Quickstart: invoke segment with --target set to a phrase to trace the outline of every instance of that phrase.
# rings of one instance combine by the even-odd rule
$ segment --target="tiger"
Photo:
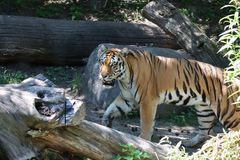
[[[115,81],[117,81],[120,89],[120,94],[116,98],[109,106],[104,113],[102,119],[102,124],[111,128],[113,119],[121,115],[126,115],[136,108],[140,110],[140,137],[146,140],[151,140],[152,135],[155,122],[155,116],[158,104],[173,104],[179,106],[194,106],[197,116],[199,132],[191,138],[183,141],[182,144],[189,147],[194,146],[207,140],[211,134],[214,134],[213,129],[216,117],[225,128],[233,130],[240,130],[240,110],[235,102],[240,94],[231,95],[240,89],[239,80],[238,78],[230,86],[224,82],[225,73],[223,69],[214,66],[206,63],[194,60],[182,58],[171,58],[153,55],[149,52],[136,49],[134,50],[126,48],[122,49],[114,48],[108,48],[103,45],[99,47],[98,53],[99,73],[100,80],[104,86],[113,86]]]

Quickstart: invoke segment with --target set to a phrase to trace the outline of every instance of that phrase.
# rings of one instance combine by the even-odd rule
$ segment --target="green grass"
[[[73,4],[72,4],[70,8],[70,13],[72,21],[73,20],[77,20],[81,19],[81,18],[83,15],[83,7],[79,5]]]
[[[196,110],[192,107],[189,107],[186,111],[178,113],[177,114],[174,110],[173,113],[171,115],[163,118],[160,118],[160,120],[174,124],[178,126],[184,126],[188,125],[193,126],[198,124],[197,117],[195,111]]]
[[[8,69],[4,67],[1,67],[0,70],[0,84],[4,84],[19,83],[23,80],[27,78],[28,76],[28,74],[26,72],[14,70]]]
[[[48,4],[50,5],[40,6],[36,9],[36,14],[38,17],[47,18],[56,17],[54,16],[60,15],[58,14],[62,11],[61,10],[57,5],[53,4]]]
[[[146,153],[148,152],[143,152],[137,149],[131,144],[120,144],[120,145],[122,149],[122,153],[124,154],[120,155],[118,155],[112,160],[150,160],[151,158],[150,154]]]
[[[179,11],[186,16],[191,17],[191,15],[192,11],[190,9],[184,8],[180,8]]]
[[[71,82],[71,78],[72,78],[70,73],[72,72],[71,68],[67,67],[46,67],[44,73],[45,76],[50,80],[57,85],[63,85],[67,83],[69,83],[70,80]]]
[[[81,74],[77,72],[74,77],[72,81],[72,85],[71,83],[72,87],[72,90],[74,94],[79,94],[80,90],[82,86],[82,78]]]
[[[78,95],[80,91],[82,86],[82,76],[80,72],[79,72],[77,68],[65,66],[61,66],[63,67],[46,67],[44,73],[45,76],[55,84],[59,86],[66,87],[68,87],[72,89],[72,93]]]
[[[196,152],[191,155],[189,155],[183,147],[180,147],[180,143],[179,143],[174,147],[173,147],[169,150],[168,157],[169,160],[208,160],[212,159],[217,160],[235,160],[239,159],[240,151],[240,141],[239,136],[240,138],[240,132],[235,131],[231,131],[228,133],[219,134],[215,137],[213,137],[209,140]]]
[[[13,84],[19,83],[28,78],[36,75],[42,73],[50,80],[55,84],[61,87],[67,88],[71,88],[71,92],[75,95],[79,95],[82,85],[82,75],[78,70],[78,68],[65,66],[59,67],[53,66],[55,67],[44,67],[40,69],[37,71],[29,71],[13,69],[9,69],[9,67],[1,66],[0,69],[0,84]]]

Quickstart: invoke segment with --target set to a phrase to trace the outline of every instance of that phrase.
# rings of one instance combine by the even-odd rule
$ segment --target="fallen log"
[[[83,63],[82,59],[89,56],[94,48],[101,43],[111,43],[132,45],[152,45],[158,47],[172,48],[174,49],[179,48],[174,39],[157,26],[153,25],[120,22],[86,21],[78,21],[60,20],[15,16],[8,16],[0,15],[0,62],[17,62],[15,61],[45,64],[70,64],[70,65]]]
[[[38,75],[38,76],[24,80],[22,83],[18,84],[0,85],[0,114],[1,118],[0,122],[1,126],[0,135],[0,151],[1,158],[12,160],[21,160],[34,158],[41,159],[41,152],[46,148],[51,148],[58,151],[60,153],[65,152],[76,155],[80,155],[88,157],[92,159],[101,160],[110,160],[118,154],[122,154],[122,152],[120,144],[133,144],[136,148],[149,153],[152,157],[152,159],[162,159],[167,155],[168,146],[158,145],[144,140],[140,138],[111,129],[92,122],[84,120],[85,114],[85,103],[81,101],[72,99],[66,96],[64,90],[55,86],[52,82],[47,79],[42,75]]]
[[[0,85],[0,115],[1,119],[0,122],[1,126],[0,135],[0,151],[2,151],[7,159],[12,160],[31,159],[31,157],[38,157],[38,152],[40,148],[36,145],[36,146],[31,142],[31,138],[25,133],[31,129],[44,129],[44,130],[67,125],[68,124],[78,124],[83,119],[84,115],[84,104],[81,102],[76,100],[72,100],[64,96],[64,89],[54,87],[54,85],[42,75],[38,75],[38,76],[24,80],[22,83],[18,84]]]
[[[156,0],[150,2],[144,7],[143,12],[143,16],[152,22],[156,24],[161,28],[167,33],[175,38],[178,44],[189,53],[193,57],[197,60],[209,63],[219,67],[227,67],[228,63],[227,59],[223,58],[223,55],[217,54],[218,50],[217,45],[206,36],[195,24],[191,22],[189,18],[182,14],[178,10],[178,9],[166,0]]]
[[[142,139],[132,135],[117,131],[95,123],[84,120],[77,126],[73,126],[59,127],[53,130],[45,131],[46,132],[41,131],[37,131],[33,130],[27,133],[33,137],[34,143],[44,143],[48,147],[50,147],[60,151],[68,152],[76,155],[80,155],[96,160],[111,160],[118,155],[122,155],[126,154],[122,152],[121,144],[129,144],[133,145],[137,149],[149,153],[151,160],[157,160],[166,158],[169,147],[168,145],[159,145]]]

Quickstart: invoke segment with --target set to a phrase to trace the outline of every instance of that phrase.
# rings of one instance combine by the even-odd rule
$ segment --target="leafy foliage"
[[[239,18],[240,6],[240,2],[237,0],[231,0],[229,5],[224,6],[223,8],[229,8],[231,14],[230,14],[224,17],[219,21],[226,26],[224,28],[225,31],[220,35],[220,39],[218,40],[224,45],[220,48],[219,52],[224,52],[225,56],[228,57],[229,61],[230,61],[230,65],[225,71],[227,74],[226,78],[226,82],[230,82],[236,81],[236,78],[240,78],[240,22]],[[238,99],[238,103],[240,103],[240,96]],[[240,88],[239,91],[237,92],[240,92]]]
[[[178,144],[170,149],[168,153],[168,160],[190,160],[189,157],[189,156],[184,147],[179,147],[181,146],[181,142],[178,143]]]
[[[217,136],[212,138],[205,144],[203,146],[198,152],[192,155],[195,159],[203,160],[205,159],[209,159],[211,156],[211,159],[217,159],[235,160],[239,159],[240,155],[240,132],[232,131],[231,132],[222,134],[218,134]]]
[[[106,7],[98,10],[93,10],[91,6],[89,1],[62,0],[40,0],[42,1],[36,0],[11,0],[7,1],[0,2],[0,14],[11,14],[29,16],[34,16],[46,18],[61,18],[75,20],[80,20],[78,19],[84,20],[88,19],[89,20],[122,21],[138,21],[143,19],[141,12],[142,8],[150,1],[148,0],[117,0],[119,1],[113,0],[109,0]],[[3,7],[3,11],[1,10]]]
[[[184,0],[180,0],[181,3],[193,3],[195,1],[195,2],[210,3],[214,3],[218,5],[222,5],[222,6],[227,3],[228,3],[228,0]]]
[[[72,81],[72,90],[74,94],[79,94],[81,87],[82,83],[82,79],[81,74],[77,72],[75,75],[74,79]]]
[[[54,17],[54,15],[58,13],[60,11],[58,7],[55,5],[50,4],[52,5],[40,6],[38,9],[37,7],[36,14],[39,18],[40,17],[47,18]]]
[[[239,159],[240,155],[240,131],[230,131],[229,133],[219,134],[215,137],[213,137],[205,143],[199,151],[195,153],[190,156],[186,152],[184,148],[180,148],[180,143],[170,150],[168,157],[168,159],[173,160],[199,160],[214,159],[219,160],[223,159],[232,160]],[[239,18],[240,4],[240,0],[231,0],[229,4],[224,6],[223,8],[230,8],[230,14],[222,18],[220,22],[225,25],[225,30],[221,35],[219,41],[224,45],[220,48],[219,52],[225,52],[225,56],[227,56],[230,61],[230,67],[226,68],[227,78],[227,82],[232,82],[235,78],[240,77],[240,23]],[[240,101],[240,98],[237,99]]]
[[[232,131],[228,133],[219,134],[215,137],[213,137],[204,144],[200,150],[190,156],[185,150],[184,148],[180,148],[181,143],[178,143],[175,147],[171,149],[168,155],[168,159],[171,160],[209,160],[207,159],[222,160],[224,159],[229,160],[235,160],[239,159],[240,155],[240,131]]]
[[[198,124],[197,123],[197,119],[196,112],[194,109],[195,108],[189,107],[188,110],[178,113],[177,114],[174,110],[173,113],[172,112],[171,116],[168,116],[160,119],[163,121],[169,122],[175,124],[179,126],[194,125]]]
[[[131,144],[120,144],[120,145],[122,148],[123,155],[118,155],[113,159],[116,160],[150,160],[151,158],[151,157],[147,152],[143,152],[137,149]]]
[[[216,9],[218,9],[222,6],[228,2],[228,0],[178,0],[182,3],[179,4],[181,5],[177,4],[179,6],[177,6],[182,13],[186,15],[194,22],[202,22],[214,21],[220,17],[223,13],[219,12],[216,15]],[[174,0],[168,0],[174,4],[175,3],[177,3]]]
[[[78,94],[81,88],[82,84],[82,75],[78,67],[70,67],[66,66],[58,67],[57,66],[51,67],[39,67],[41,68],[35,70],[29,71],[20,67],[20,69],[17,69],[9,68],[5,66],[0,66],[0,84],[4,84],[19,83],[25,79],[31,76],[35,76],[40,73],[42,72],[46,77],[52,81],[57,85],[64,87],[68,86],[71,87],[74,94]]]
[[[148,0],[134,0],[130,1],[111,1],[111,3],[109,3],[108,8],[109,6],[114,13],[115,13],[113,19],[118,19],[122,21],[130,22],[143,20],[143,18],[141,14],[143,7],[150,1]]]
[[[83,8],[82,7],[75,4],[72,4],[70,8],[71,18],[73,20],[79,20],[81,17],[83,13],[81,12],[83,12]]]
[[[5,67],[1,67],[0,70],[0,84],[5,84],[16,83],[20,83],[20,82],[28,77],[27,73],[21,71],[17,71],[6,69]]]
[[[81,78],[80,76],[80,74],[74,74],[75,73],[77,73],[76,69],[75,69],[71,67],[65,66],[61,66],[57,67],[56,66],[52,67],[46,67],[44,73],[44,75],[48,78],[54,83],[57,85],[67,86],[65,85],[69,83],[72,85],[78,82],[82,82],[80,81],[82,80],[76,80],[76,77],[78,75],[79,78],[77,78],[78,79],[82,79]],[[78,85],[80,85],[79,83]]]

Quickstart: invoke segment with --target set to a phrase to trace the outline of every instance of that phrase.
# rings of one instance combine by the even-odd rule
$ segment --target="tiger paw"
[[[196,136],[191,139],[183,140],[182,142],[183,146],[188,147],[192,147],[205,141],[210,138],[208,137],[210,136],[203,134],[197,134]]]
[[[112,124],[114,117],[106,116],[104,115],[102,119],[102,125],[107,126],[107,127],[112,128]]]

